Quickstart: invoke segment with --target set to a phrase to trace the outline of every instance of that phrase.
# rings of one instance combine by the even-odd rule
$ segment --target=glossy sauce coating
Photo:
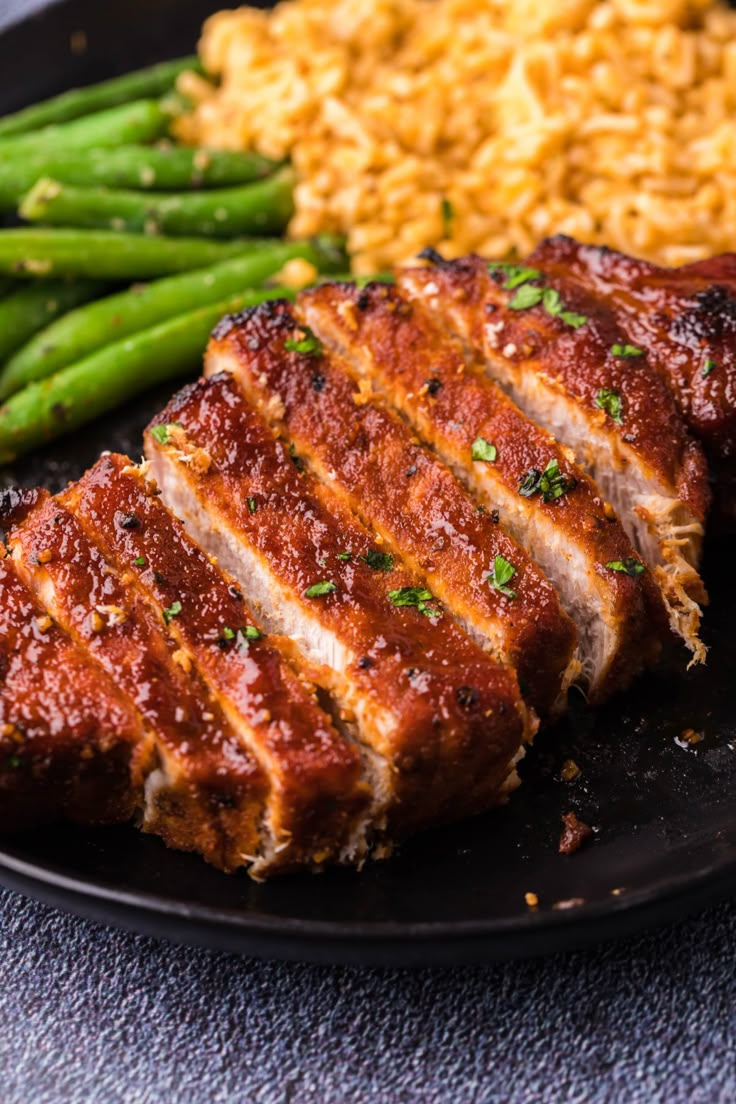
[[[703,522],[709,498],[705,457],[699,445],[691,438],[668,387],[642,350],[641,355],[619,356],[613,350],[634,349],[606,304],[587,294],[559,268],[511,289],[504,288],[508,273],[473,255],[455,261],[401,272],[398,284],[419,298],[477,352],[492,362],[502,362],[511,379],[532,376],[538,385],[548,382],[557,402],[572,401],[578,409],[587,411],[590,426],[619,440],[621,455],[635,457],[642,473],[669,493],[687,503],[695,520]],[[580,326],[571,326],[560,314],[552,315],[541,303],[525,309],[509,308],[522,286],[556,290],[564,309],[587,320]],[[620,424],[595,403],[600,391],[613,392],[621,401]]]
[[[211,340],[206,361],[208,373],[224,369],[233,373],[250,401],[256,403],[272,424],[280,428],[320,476],[349,507],[382,534],[381,550],[392,550],[428,579],[429,586],[459,617],[489,634],[499,651],[517,667],[522,685],[528,686],[531,703],[542,712],[548,711],[560,692],[561,681],[575,648],[575,629],[562,611],[551,583],[487,512],[482,512],[449,472],[377,398],[367,402],[347,369],[347,362],[323,350],[317,354],[286,350],[285,339],[298,340],[301,332],[292,306],[281,302],[274,308],[246,311],[224,336]],[[498,554],[515,567],[512,599],[489,585],[488,578]]]
[[[187,675],[172,659],[176,646],[165,631],[163,612],[155,614],[104,558],[76,518],[65,507],[62,501],[39,491],[36,504],[8,538],[18,570],[36,593],[42,593],[49,612],[117,683],[151,731],[168,772],[152,811],[147,808],[146,825],[176,848],[198,851],[214,864],[231,870],[259,846],[259,825],[267,783],[253,758],[242,748],[220,710],[194,672]]]
[[[110,455],[104,457],[64,496],[82,522],[95,532],[107,559],[114,562],[118,571],[130,571],[159,609],[182,606],[169,625],[169,633],[186,651],[185,664],[191,661],[218,697],[236,713],[245,738],[273,784],[269,802],[269,824],[274,832],[278,866],[335,858],[348,843],[370,801],[370,792],[362,780],[360,755],[338,732],[285,662],[274,641],[265,636],[250,641],[244,632],[257,624],[238,587],[215,566],[163,504],[157,489],[126,456]]]
[[[600,247],[584,245],[562,235],[542,241],[528,261],[551,274],[562,273],[609,307],[629,339],[647,350],[652,363],[668,382],[679,407],[692,430],[715,458],[730,459],[736,456],[736,263],[730,254],[678,269],[667,269]]]
[[[370,534],[321,486],[296,468],[293,459],[241,393],[234,379],[224,374],[183,389],[155,422],[182,426],[182,433],[163,443],[147,432],[146,450],[149,457],[159,450],[169,450],[174,460],[186,454],[179,450],[203,449],[209,459],[206,469],[179,462],[179,478],[208,510],[212,525],[232,531],[240,542],[254,550],[273,579],[275,588],[303,606],[307,618],[324,626],[353,657],[343,676],[363,705],[390,719],[388,730],[363,734],[391,764],[394,806],[389,818],[400,830],[458,812],[459,799],[470,809],[490,805],[524,736],[524,716],[514,672],[495,663],[456,627],[447,614],[429,618],[415,608],[394,606],[387,592],[421,585],[421,581],[398,565],[391,573],[375,572],[359,558],[376,545]],[[305,590],[325,581],[336,589],[318,596],[306,597]],[[238,576],[248,599],[248,577]]]
[[[141,782],[137,768],[138,760],[146,758],[147,735],[136,713],[111,680],[54,624],[18,577],[9,558],[0,559],[0,785],[0,831],[13,831],[64,816],[82,822],[96,823],[126,821],[141,804]]]
[[[470,483],[478,482],[472,459],[472,444],[479,436],[497,447],[496,461],[483,466],[483,478],[488,484],[503,488],[524,511],[539,511],[547,524],[559,529],[584,558],[591,586],[605,596],[604,614],[608,616],[618,638],[617,652],[606,674],[607,687],[598,686],[597,694],[620,685],[656,654],[665,619],[659,592],[647,572],[635,578],[607,569],[606,563],[637,557],[627,537],[596,491],[596,487],[550,436],[525,417],[492,381],[468,368],[460,345],[437,328],[426,313],[394,287],[374,283],[359,291],[351,285],[326,284],[301,294],[300,301],[309,325],[331,346],[345,353],[409,419],[420,435],[444,456],[468,472]],[[569,490],[556,500],[545,503],[540,493],[527,498],[519,495],[520,483],[531,469],[542,471],[555,460]],[[439,379],[440,386],[430,394],[425,385],[428,378]]]

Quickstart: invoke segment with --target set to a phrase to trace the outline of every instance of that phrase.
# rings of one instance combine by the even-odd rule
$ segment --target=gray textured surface
[[[0,894],[0,1063],[2,1104],[277,1104],[491,1104],[495,1102],[624,1102],[628,1104],[729,1104],[736,1099],[736,1028],[733,951],[736,935],[736,906],[728,904],[642,938],[549,959],[445,971],[373,971],[266,963],[173,946],[77,920],[9,894]]]

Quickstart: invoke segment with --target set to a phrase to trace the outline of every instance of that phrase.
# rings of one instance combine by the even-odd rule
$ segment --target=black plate
[[[682,657],[642,680],[632,692],[593,714],[579,699],[566,723],[542,735],[523,766],[524,785],[504,811],[424,834],[404,847],[392,860],[365,869],[286,878],[261,887],[243,876],[225,877],[192,856],[167,851],[158,841],[126,827],[91,831],[66,825],[7,842],[0,854],[0,879],[9,886],[67,909],[162,936],[257,954],[326,961],[398,964],[445,962],[537,953],[581,944],[670,919],[736,888],[736,819],[732,798],[736,776],[736,714],[733,557],[726,542],[710,541],[705,572],[713,600],[705,625],[713,657],[706,668],[682,675]],[[193,49],[200,21],[214,6],[192,0],[121,0],[100,5],[94,0],[65,0],[0,35],[1,108],[8,109],[74,83],[79,83]],[[159,392],[4,473],[4,482],[41,483],[54,490],[81,473],[105,447],[139,454],[141,428],[167,397]],[[561,814],[573,809],[597,830],[593,843],[568,859],[557,853]],[[559,781],[560,765],[569,757],[578,763],[582,776],[573,784]],[[704,732],[705,739],[693,749],[677,742],[686,727]],[[74,56],[68,44],[77,31],[86,31],[88,52]],[[529,892],[538,894],[539,910],[529,910],[524,899]]]

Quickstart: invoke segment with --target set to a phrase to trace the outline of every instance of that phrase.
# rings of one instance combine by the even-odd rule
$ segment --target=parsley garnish
[[[308,327],[302,325],[301,329],[305,335],[302,339],[290,339],[285,342],[285,350],[302,354],[319,356],[322,352],[322,345],[320,341]]]
[[[518,310],[528,309],[541,303],[544,295],[544,289],[530,284],[523,284],[516,292],[512,299],[508,303],[509,309]]]
[[[701,378],[707,378],[711,373],[714,370],[718,367],[717,362],[709,358],[705,362],[705,363],[701,371]]]
[[[611,352],[615,357],[624,358],[630,358],[644,355],[644,350],[636,346],[629,344],[614,344],[611,348]]]
[[[608,389],[600,389],[597,393],[594,401],[596,407],[604,411],[610,416],[612,420],[618,424],[622,424],[622,414],[623,408],[622,399],[619,393],[614,390]]]
[[[179,615],[182,611],[182,604],[179,600],[175,600],[170,606],[163,610],[163,618],[166,625],[170,623],[172,619]]]
[[[352,556],[351,552],[347,551],[338,553],[337,558],[344,562],[348,562],[351,560]]]
[[[393,570],[394,566],[394,562],[393,555],[375,550],[369,550],[365,555],[361,555],[360,559],[364,561],[372,570],[377,571],[389,572]]]
[[[224,626],[222,630],[222,637],[226,640],[233,640],[236,634],[230,627]]]
[[[434,602],[435,598],[430,591],[424,588],[409,586],[387,592],[390,600],[397,607],[416,607],[421,614],[430,617],[439,617],[441,612],[430,607],[429,603]]]
[[[471,457],[473,461],[483,461],[494,462],[497,457],[497,447],[484,438],[479,436],[473,441],[471,449]]]
[[[150,432],[152,437],[160,444],[166,444],[168,441],[169,433],[172,428],[183,428],[182,423],[174,422],[175,423],[161,424],[151,427]]]
[[[632,577],[636,577],[642,574],[645,570],[645,565],[639,561],[633,558],[627,558],[623,560],[616,560],[610,561],[605,564],[606,568],[618,573],[622,573]]]
[[[450,238],[452,233],[452,224],[454,217],[454,209],[449,199],[443,198],[441,201],[441,215],[444,238]]]
[[[336,586],[332,581],[322,580],[308,587],[304,592],[304,596],[308,598],[315,598],[324,596],[337,590]]]
[[[246,642],[261,639],[264,635],[260,629],[252,625],[246,625],[237,630],[237,644],[238,648],[242,648]]]
[[[566,309],[559,293],[556,289],[539,287],[528,283],[523,283],[508,304],[509,308],[516,310],[528,309],[541,303],[548,314],[553,317],[558,317],[569,326],[577,328],[585,324],[588,320],[586,316]]]
[[[560,471],[558,461],[552,458],[547,465],[543,472],[535,468],[529,469],[520,480],[519,493],[525,497],[531,497],[536,493],[541,493],[544,502],[549,503],[560,498],[564,494],[574,488],[575,482],[564,475]]]
[[[257,503],[255,497],[249,497],[246,499],[249,511],[251,514],[255,514],[257,511]]]
[[[146,560],[144,556],[139,556],[132,561],[132,566],[142,567],[146,565]]]
[[[516,573],[516,569],[510,562],[500,555],[496,555],[494,559],[494,564],[492,573],[487,576],[487,580],[493,588],[497,590],[508,598],[512,599],[516,597],[516,591],[510,589],[507,585]]]
[[[506,279],[502,286],[506,290],[512,290],[532,280],[538,279],[542,275],[540,271],[534,268],[516,264],[509,262],[498,262],[496,263],[490,263],[488,267],[490,272],[499,271],[505,273]]]

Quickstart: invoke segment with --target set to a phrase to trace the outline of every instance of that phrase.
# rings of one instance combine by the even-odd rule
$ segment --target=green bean
[[[0,141],[0,156],[4,162],[11,158],[21,158],[42,152],[98,147],[119,146],[134,143],[143,143],[157,139],[167,132],[171,116],[156,99],[144,99],[125,105],[108,109],[64,124],[51,126]]]
[[[188,148],[174,146],[156,147],[132,145],[99,149],[36,151],[27,156],[3,158],[0,164],[0,209],[13,210],[40,177],[49,176],[64,183],[85,187],[101,187],[167,191],[183,191],[188,189],[237,186],[268,176],[278,168],[277,164],[256,154]]]
[[[70,432],[145,390],[162,383],[197,371],[210,332],[222,315],[270,299],[290,294],[280,289],[246,291],[222,302],[184,314],[108,346],[46,380],[30,384],[0,407],[0,463],[7,463],[32,449]]]
[[[64,313],[104,292],[106,285],[99,281],[83,280],[71,282],[60,280],[49,280],[19,286],[15,281],[15,290],[0,301],[0,362],[7,357],[50,323]]]
[[[210,265],[234,256],[249,254],[273,247],[273,239],[238,239],[226,242],[195,238],[174,238],[71,229],[21,228],[0,231],[0,272],[20,277],[80,276],[120,280],[141,280]]]
[[[192,193],[155,195],[131,191],[79,188],[46,178],[40,178],[19,206],[19,214],[28,221],[70,227],[112,229],[123,232],[218,237],[253,234],[279,234],[284,230],[293,212],[294,172],[287,167],[265,180],[235,188]]]
[[[23,134],[51,125],[64,123],[74,119],[145,97],[159,97],[174,85],[179,74],[186,70],[202,71],[197,57],[184,57],[139,70],[97,84],[71,90],[6,116],[0,119],[0,138]]]
[[[255,287],[279,271],[286,261],[302,257],[323,272],[339,263],[330,240],[310,242],[276,242],[270,249],[232,259],[215,266],[163,279],[124,291],[88,304],[63,316],[35,336],[11,358],[0,372],[0,401],[29,383],[45,378],[78,361],[106,345],[200,306],[219,301],[245,287]]]

